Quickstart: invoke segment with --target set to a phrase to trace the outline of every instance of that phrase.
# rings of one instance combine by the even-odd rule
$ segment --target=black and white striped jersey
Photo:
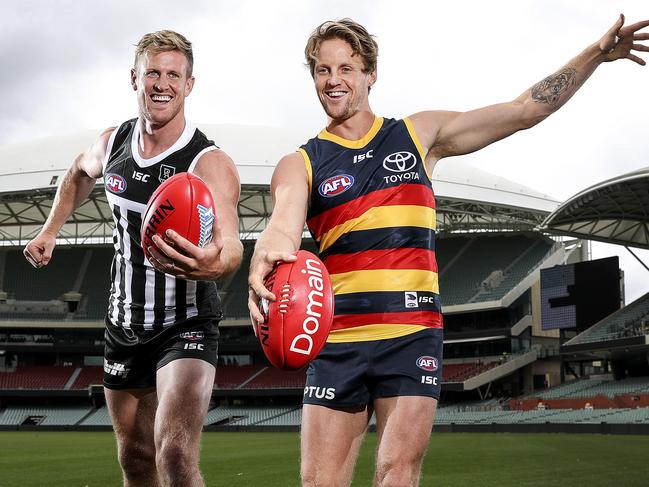
[[[208,317],[221,314],[214,282],[185,280],[157,271],[145,258],[141,245],[141,229],[142,217],[149,198],[162,182],[177,173],[193,171],[200,157],[205,153],[218,148],[205,135],[188,122],[182,134],[169,149],[150,159],[143,159],[138,152],[139,119],[132,119],[120,125],[110,136],[103,170],[105,190],[115,225],[113,239],[115,252],[111,268],[112,282],[106,320],[113,325],[135,330],[159,331],[179,321],[199,315]]]

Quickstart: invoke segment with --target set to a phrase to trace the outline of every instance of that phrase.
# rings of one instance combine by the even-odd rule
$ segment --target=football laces
[[[286,314],[288,311],[290,300],[291,286],[288,282],[282,286],[279,294],[278,307],[278,312]]]

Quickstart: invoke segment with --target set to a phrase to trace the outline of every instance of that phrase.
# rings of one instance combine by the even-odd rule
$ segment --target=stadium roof
[[[529,230],[538,226],[559,204],[557,200],[526,187],[468,165],[459,160],[441,162],[435,170],[433,185],[438,199],[438,227],[441,232],[488,230]],[[22,245],[37,232],[47,216],[58,184],[74,157],[95,140],[100,132],[92,130],[71,135],[36,140],[0,147],[0,243],[7,245]],[[310,135],[278,128],[255,126],[198,124],[200,128],[233,158],[239,171],[242,185],[242,193],[239,205],[242,238],[252,238],[264,228],[271,210],[269,183],[276,163],[285,154],[295,150]],[[63,240],[72,243],[111,242],[112,223],[102,186],[99,181],[88,201],[81,206],[62,230]]]
[[[649,249],[649,167],[647,167],[597,184],[580,192],[561,205],[543,222],[541,229],[550,233]]]

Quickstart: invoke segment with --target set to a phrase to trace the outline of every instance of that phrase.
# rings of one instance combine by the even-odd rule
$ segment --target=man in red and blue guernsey
[[[554,74],[547,77],[514,100],[468,112],[424,111],[400,120],[378,117],[370,109],[368,95],[377,78],[376,65],[378,45],[364,27],[348,19],[320,24],[309,38],[305,53],[318,96],[328,117],[327,127],[293,154],[284,157],[278,164],[270,184],[275,206],[269,224],[258,240],[251,263],[249,305],[253,322],[264,321],[258,307],[259,298],[275,299],[262,283],[276,261],[292,261],[300,243],[305,220],[319,248],[319,253],[331,275],[335,296],[333,330],[324,349],[310,365],[305,389],[301,441],[301,474],[303,486],[338,487],[350,485],[355,461],[372,412],[376,412],[378,440],[374,486],[419,486],[421,463],[429,441],[441,386],[443,330],[435,253],[435,203],[430,174],[440,158],[473,152],[516,132],[534,126],[562,106],[602,62],[626,58],[645,65],[632,51],[649,49],[633,41],[649,39],[649,35],[635,32],[649,25],[646,21],[625,27],[622,16],[606,34]]]

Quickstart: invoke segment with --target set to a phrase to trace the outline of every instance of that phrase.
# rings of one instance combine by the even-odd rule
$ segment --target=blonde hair
[[[374,38],[368,32],[363,26],[348,18],[344,18],[337,21],[327,21],[321,24],[313,31],[308,40],[305,49],[305,54],[306,62],[313,78],[315,66],[321,43],[324,41],[336,38],[346,41],[351,47],[354,55],[358,55],[362,58],[364,67],[363,73],[371,73],[375,71],[377,67],[378,45]]]
[[[134,65],[136,69],[140,57],[148,53],[157,53],[171,51],[178,51],[185,55],[187,62],[187,70],[186,74],[188,78],[192,76],[193,68],[193,56],[192,45],[190,41],[182,35],[176,32],[169,30],[162,30],[156,32],[145,34],[136,46]]]

